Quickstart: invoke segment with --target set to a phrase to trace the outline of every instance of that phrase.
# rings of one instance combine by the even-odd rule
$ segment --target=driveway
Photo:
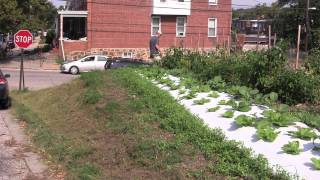
[[[63,174],[55,174],[48,171],[48,166],[32,146],[32,144],[29,139],[24,133],[24,124],[20,122],[11,115],[9,110],[0,110],[0,180],[25,180],[59,179],[63,179]],[[67,74],[62,74],[56,71],[41,71],[25,70],[25,86],[32,90],[36,90],[56,86],[70,81],[79,76],[74,76]],[[10,88],[11,90],[19,88],[19,70],[11,69],[2,69],[3,73],[12,75],[8,79]]]

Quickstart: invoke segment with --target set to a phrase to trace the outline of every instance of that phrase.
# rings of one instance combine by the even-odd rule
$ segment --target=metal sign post
[[[33,36],[31,32],[27,30],[19,30],[14,36],[14,41],[16,45],[20,48],[21,48],[21,57],[20,70],[19,87],[19,91],[24,90],[25,88],[24,68],[24,48],[28,48],[33,42]]]

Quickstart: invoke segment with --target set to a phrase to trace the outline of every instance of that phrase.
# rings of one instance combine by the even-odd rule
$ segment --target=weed
[[[89,89],[84,93],[83,98],[83,102],[86,104],[96,104],[103,96],[102,94],[95,90]]]

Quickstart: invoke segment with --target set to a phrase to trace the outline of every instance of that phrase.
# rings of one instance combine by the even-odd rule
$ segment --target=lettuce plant
[[[227,105],[227,102],[229,101],[225,100],[221,100],[221,102],[220,100],[218,104],[221,105]]]
[[[233,118],[234,116],[234,111],[233,111],[229,110],[231,111],[226,111],[223,115],[224,118]]]
[[[203,105],[210,102],[210,99],[207,99],[203,98],[199,100],[195,100],[194,103],[196,105]]]
[[[263,114],[267,120],[268,120],[274,125],[280,127],[285,127],[291,124],[292,124],[292,116],[286,115],[276,112],[275,112],[271,110],[266,110],[268,111],[264,111]]]
[[[266,127],[266,128],[259,129],[257,130],[257,134],[259,138],[260,139],[261,139],[268,142],[273,142],[277,137],[280,132],[276,132],[275,130],[270,127]]]
[[[214,91],[215,92],[210,93],[209,96],[209,97],[214,98],[218,98],[219,96],[219,94],[218,93]]]
[[[217,107],[210,108],[209,107],[208,112],[215,112],[219,110],[220,108],[220,106],[215,106]]]
[[[181,95],[186,93],[187,90],[186,89],[182,89],[180,90],[179,91],[180,96]]]
[[[253,126],[255,124],[255,120],[257,120],[253,117],[248,116],[244,115],[241,115],[235,118],[235,120],[237,125],[242,126]]]
[[[311,159],[311,160],[314,166],[317,170],[320,170],[320,159],[312,158]]]
[[[289,143],[284,145],[282,148],[283,151],[288,154],[297,155],[303,150],[299,149],[300,143],[299,145],[299,141],[291,141],[293,142],[289,142]]]
[[[250,103],[247,101],[242,101],[238,104],[235,103],[235,105],[234,103],[232,107],[236,110],[242,112],[249,112],[251,110]]]
[[[300,128],[299,130],[294,132],[295,131],[289,131],[289,134],[294,137],[297,138],[304,140],[309,140],[317,138],[317,135],[312,129],[308,128]]]
[[[196,98],[197,95],[198,94],[192,91],[190,91],[187,95],[182,97],[181,99],[192,99]]]
[[[226,102],[226,104],[233,107],[237,106],[237,104],[235,100],[234,99],[230,99],[230,100]]]

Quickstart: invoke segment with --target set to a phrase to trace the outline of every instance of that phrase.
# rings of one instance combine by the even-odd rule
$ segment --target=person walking
[[[156,35],[151,37],[149,44],[150,46],[150,58],[154,60],[158,61],[162,58],[160,58],[161,53],[159,43],[159,38],[161,37],[162,33],[161,31],[158,31]]]

